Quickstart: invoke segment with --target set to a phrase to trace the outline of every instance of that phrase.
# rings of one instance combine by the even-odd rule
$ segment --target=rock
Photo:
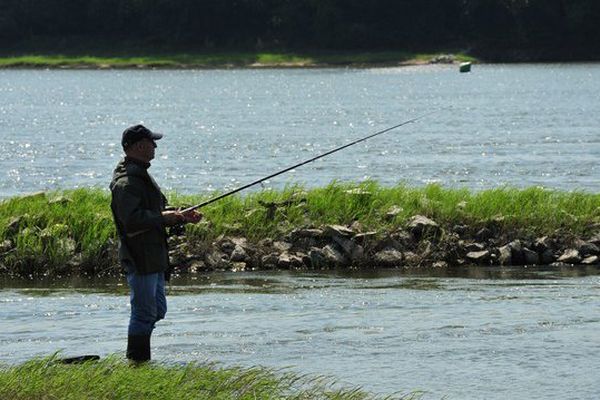
[[[322,249],[323,255],[327,262],[336,266],[340,266],[347,265],[349,262],[347,258],[339,251],[335,247],[331,245],[327,245]]]
[[[485,250],[485,245],[484,245],[480,243],[465,243],[464,245],[464,249],[468,252],[476,252]]]
[[[301,258],[304,265],[304,267],[306,267],[307,268],[312,266],[312,261],[311,257],[307,254],[302,252],[298,252],[297,255]]]
[[[211,250],[213,251],[208,251],[205,255],[204,261],[207,266],[212,269],[217,269],[224,268],[227,263],[227,255],[217,250]]]
[[[353,260],[358,260],[362,258],[364,254],[364,250],[363,247],[357,244],[353,241],[349,239],[339,236],[333,236],[333,241],[343,250],[344,254],[348,259]]]
[[[584,242],[579,248],[578,250],[581,257],[586,257],[594,255],[600,255],[600,249],[598,246],[591,242]]]
[[[498,261],[500,265],[505,265],[503,266],[512,265],[512,253],[511,249],[509,245],[506,245],[499,248],[498,249]]]
[[[278,257],[277,267],[283,269],[301,269],[304,265],[302,258],[298,256],[287,253],[283,253]]]
[[[20,229],[21,225],[23,221],[23,217],[22,216],[18,216],[11,219],[8,224],[6,228],[6,230],[9,235],[13,235],[17,233]]]
[[[590,238],[588,242],[595,244],[596,246],[600,246],[600,231]]]
[[[395,205],[393,205],[388,211],[385,215],[385,219],[389,221],[393,220],[397,215],[401,214],[404,210],[402,207]]]
[[[546,250],[539,254],[539,260],[540,264],[545,265],[551,264],[555,261],[556,257],[551,249],[546,249]]]
[[[377,232],[373,231],[369,231],[371,232],[360,233],[354,236],[352,240],[356,243],[362,246],[364,246],[370,242],[375,240],[377,236]]]
[[[357,196],[364,196],[368,197],[368,196],[372,195],[372,192],[359,188],[353,188],[355,189],[350,189],[345,191],[346,194]]]
[[[353,231],[356,232],[361,232],[363,231],[363,227],[361,223],[359,221],[355,220],[356,221],[353,221],[349,228]]]
[[[384,266],[389,267],[402,265],[403,256],[401,252],[395,249],[391,248],[387,248],[378,252],[373,256],[373,260],[377,266]]]
[[[39,192],[35,192],[28,194],[24,195],[20,198],[24,199],[28,199],[41,198],[43,197],[44,198],[46,197],[46,193],[42,191],[37,191]]]
[[[407,226],[414,235],[419,236],[428,232],[435,232],[439,229],[439,225],[434,221],[424,216],[416,215],[411,218]]]
[[[242,246],[236,244],[230,256],[230,261],[235,262],[241,262],[246,260],[247,254],[243,247],[240,247]]]
[[[231,265],[231,271],[234,272],[241,272],[246,270],[247,266],[248,265],[244,262],[233,262]]]
[[[291,243],[280,241],[277,241],[273,242],[272,246],[274,249],[275,250],[281,253],[281,252],[285,252],[291,249],[292,245]]]
[[[9,251],[13,248],[13,244],[12,241],[8,240],[5,240],[0,243],[0,253],[5,253]]]
[[[353,236],[354,235],[354,231],[344,226],[338,225],[327,225],[324,230],[324,234],[329,237],[343,237],[348,238]]]
[[[568,249],[559,257],[557,261],[560,262],[568,264],[577,264],[581,262],[581,258],[579,253],[578,250],[574,249]]]
[[[481,250],[483,251],[475,251],[469,252],[466,254],[466,258],[470,260],[479,264],[484,263],[486,263],[490,258],[490,251],[486,250]]]
[[[581,261],[582,264],[587,265],[591,265],[600,263],[600,257],[596,255],[592,255],[585,258]]]
[[[463,236],[468,230],[468,226],[464,225],[454,225],[452,229],[452,231],[460,236]]]
[[[309,252],[308,256],[310,260],[310,266],[314,269],[320,269],[326,267],[328,263],[324,253],[321,249],[313,247]]]
[[[390,239],[394,241],[394,248],[398,249],[397,246],[402,247],[408,247],[414,244],[415,240],[414,236],[408,232],[404,230],[399,230],[394,232],[390,235]]]
[[[537,252],[531,250],[526,247],[523,247],[522,252],[525,263],[525,265],[537,265],[539,262],[539,257]]]
[[[277,262],[277,267],[283,269],[290,269],[291,265],[291,255],[288,253],[283,253],[279,255]]]
[[[63,196],[60,196],[48,201],[48,204],[51,205],[55,204],[64,205],[72,202],[72,200],[68,198]]]
[[[188,268],[188,272],[193,273],[206,270],[206,265],[203,261],[197,260],[195,261],[193,261]]]
[[[301,239],[311,238],[316,239],[320,239],[323,235],[323,230],[319,229],[315,229],[304,228],[300,229],[296,229],[291,232],[290,235],[291,240],[295,242]]]
[[[235,223],[231,224],[223,223],[221,226],[224,230],[230,234],[241,234],[242,230],[242,224],[240,223]]]
[[[262,248],[268,248],[273,246],[273,240],[270,238],[266,238],[264,239],[263,239],[258,242],[258,246]]]
[[[232,254],[230,253],[235,249],[235,245],[229,238],[225,238],[220,241],[219,246],[222,251],[228,254]]]
[[[534,247],[538,254],[542,254],[543,253],[547,250],[552,250],[556,247],[554,241],[547,236],[543,236],[545,237],[538,238],[535,242]]]
[[[482,241],[486,241],[492,238],[493,236],[493,232],[489,229],[485,227],[481,229],[475,234],[475,238],[478,240]]]
[[[277,253],[271,253],[262,257],[261,258],[261,265],[265,268],[274,268],[276,267],[279,260],[279,254]]]
[[[515,240],[511,242],[508,245],[511,251],[511,264],[514,265],[524,265],[525,261],[523,253],[523,247],[520,240]]]
[[[450,54],[442,54],[444,55],[439,55],[433,58],[429,61],[429,63],[434,64],[451,64],[455,62],[455,58],[454,55]]]
[[[185,259],[184,255],[180,252],[176,250],[172,250],[170,251],[169,252],[169,261],[170,265],[177,266],[179,266],[185,263]]]
[[[411,251],[407,251],[403,253],[402,254],[404,262],[405,265],[414,266],[416,266],[420,264],[422,260],[421,256]]]
[[[230,240],[234,245],[239,246],[245,250],[246,251],[252,247],[248,242],[248,240],[244,237],[232,237],[234,238],[230,238]]]
[[[558,261],[550,264],[550,266],[556,268],[560,268],[571,267],[571,265],[564,262],[560,262]]]
[[[432,267],[435,268],[440,268],[444,269],[448,268],[448,263],[445,261],[437,261],[433,263]]]

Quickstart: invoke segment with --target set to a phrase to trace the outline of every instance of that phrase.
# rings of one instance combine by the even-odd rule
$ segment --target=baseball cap
[[[152,132],[147,128],[142,125],[138,124],[139,125],[132,126],[126,129],[125,130],[122,135],[122,145],[124,149],[125,149],[132,144],[139,141],[143,139],[159,140],[164,136],[160,133]]]

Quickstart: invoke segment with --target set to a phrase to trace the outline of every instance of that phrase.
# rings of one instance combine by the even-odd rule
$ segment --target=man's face
[[[143,139],[137,143],[139,147],[138,147],[140,155],[144,160],[149,162],[151,160],[155,158],[155,149],[157,146],[154,140],[148,139]]]

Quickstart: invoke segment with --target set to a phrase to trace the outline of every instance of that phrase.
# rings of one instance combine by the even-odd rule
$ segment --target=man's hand
[[[183,217],[185,221],[185,223],[197,223],[202,219],[203,215],[200,213],[194,210],[189,210],[191,211],[184,212],[180,212],[180,213]]]
[[[163,211],[162,215],[166,226],[172,226],[182,224],[191,223],[195,223],[199,222],[202,218],[202,214],[194,210],[183,212],[180,210],[171,210],[167,211]]]

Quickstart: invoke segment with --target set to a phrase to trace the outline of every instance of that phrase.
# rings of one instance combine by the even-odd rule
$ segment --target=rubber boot
[[[129,335],[127,347],[126,356],[129,360],[136,363],[140,363],[148,361],[151,359],[150,344],[150,335]]]

